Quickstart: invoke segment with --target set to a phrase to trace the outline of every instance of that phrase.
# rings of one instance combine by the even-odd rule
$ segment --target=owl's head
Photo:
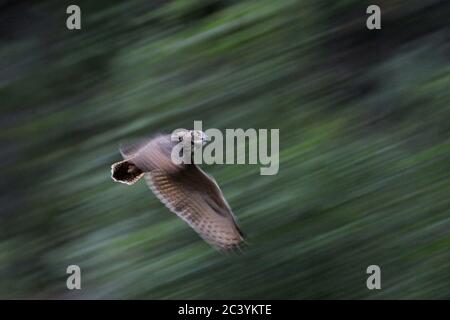
[[[196,147],[200,147],[207,143],[208,139],[208,137],[203,131],[197,130],[188,130],[182,129],[184,130],[179,130],[173,133],[172,136],[172,140],[180,142],[184,141],[186,142],[190,141],[191,145],[192,146]]]

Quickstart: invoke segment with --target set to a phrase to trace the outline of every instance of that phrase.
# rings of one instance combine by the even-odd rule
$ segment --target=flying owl
[[[207,140],[207,136],[200,130],[182,130],[173,135],[159,135],[153,138],[124,146],[120,150],[124,160],[113,164],[111,168],[112,179],[117,182],[132,185],[143,177],[150,188],[158,199],[171,211],[187,223],[191,227],[209,244],[220,251],[232,250],[240,247],[244,240],[243,234],[238,226],[234,215],[215,180],[198,167],[194,162],[177,164],[172,161],[171,155],[173,147],[181,142],[190,143],[191,148],[187,148],[192,154],[188,156],[193,157],[193,150],[202,146]]]

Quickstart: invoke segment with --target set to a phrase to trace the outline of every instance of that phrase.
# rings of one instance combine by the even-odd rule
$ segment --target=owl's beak
[[[209,135],[208,137],[205,133],[203,133],[202,140],[203,145],[204,145],[208,142],[210,141]]]

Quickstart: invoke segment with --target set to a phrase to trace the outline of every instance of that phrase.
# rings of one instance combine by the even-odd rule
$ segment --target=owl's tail
[[[111,176],[114,181],[130,185],[134,184],[137,180],[138,181],[145,173],[128,160],[125,160],[120,162],[114,163],[111,167]]]

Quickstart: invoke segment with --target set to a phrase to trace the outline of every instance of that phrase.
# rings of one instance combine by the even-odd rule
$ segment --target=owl
[[[208,138],[204,132],[197,130],[182,130],[172,134],[158,135],[150,139],[146,139],[136,143],[123,146],[120,151],[124,160],[113,164],[111,168],[111,175],[113,180],[128,185],[133,185],[143,177],[155,196],[169,209],[189,225],[202,238],[213,247],[221,251],[227,251],[240,248],[244,241],[244,236],[238,225],[231,209],[214,178],[206,173],[192,161],[178,163],[172,160],[172,150],[178,143],[186,143],[182,151],[191,153],[183,156],[193,157],[194,150],[205,144]]]

